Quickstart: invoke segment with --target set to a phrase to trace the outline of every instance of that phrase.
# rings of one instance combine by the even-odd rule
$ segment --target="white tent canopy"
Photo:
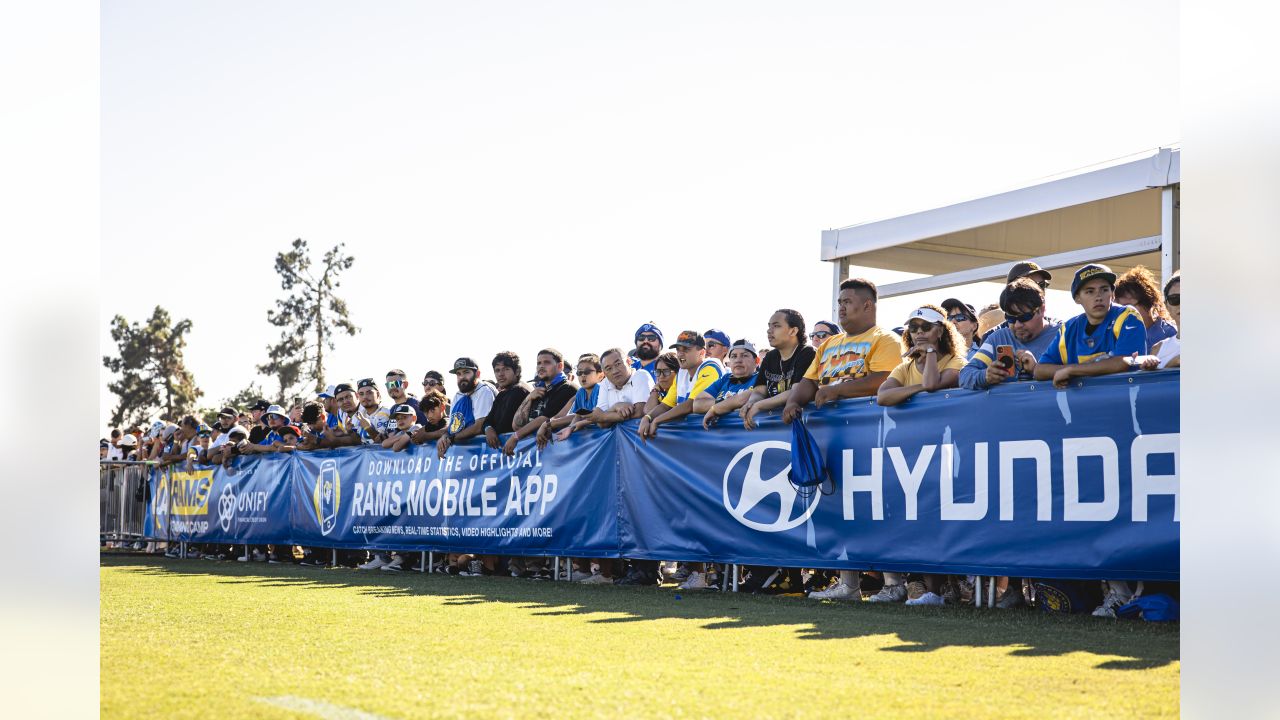
[[[1179,267],[1178,212],[1180,173],[1180,148],[1159,149],[1080,170],[998,194],[907,215],[822,232],[822,259],[834,265],[833,300],[851,265],[925,274],[929,277],[879,286],[882,298],[989,280],[1003,280],[1014,263],[1029,259],[1048,269],[1072,268],[1091,261],[1106,262],[1119,273],[1140,264],[1159,271],[1161,281]],[[1053,288],[1068,290],[1072,273],[1054,273]]]

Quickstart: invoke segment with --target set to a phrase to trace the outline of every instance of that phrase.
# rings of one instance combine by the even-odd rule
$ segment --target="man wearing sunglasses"
[[[818,347],[830,337],[839,334],[840,330],[836,324],[829,321],[822,320],[815,323],[814,330],[808,336],[814,348]],[[787,311],[798,315],[800,314],[795,311]]]
[[[386,374],[385,382],[387,390],[393,406],[407,404],[415,409],[415,422],[420,425],[425,425],[426,421],[425,414],[421,411],[419,400],[407,391],[408,385],[407,376],[403,370],[393,369]]]
[[[703,335],[706,348],[706,356],[709,358],[714,358],[722,367],[727,365],[727,356],[730,350],[730,341],[729,337],[725,332],[715,329],[711,329],[706,331]]]
[[[1006,286],[998,300],[1006,320],[1005,324],[991,331],[980,347],[976,348],[960,373],[960,387],[972,390],[981,390],[1006,381],[1032,379],[1037,361],[1053,342],[1061,325],[1060,321],[1045,317],[1045,291],[1029,278],[1018,278]],[[1015,363],[1012,374],[998,362],[996,347],[1011,346]]]
[[[631,369],[646,371],[652,379],[656,380],[657,364],[657,358],[661,353],[663,342],[662,332],[653,323],[645,323],[637,329],[634,338],[634,357],[631,362]]]

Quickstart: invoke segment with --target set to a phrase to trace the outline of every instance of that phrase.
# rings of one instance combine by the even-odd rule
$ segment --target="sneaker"
[[[568,580],[572,582],[582,582],[591,578],[597,577],[597,575],[587,573],[574,569],[569,576]]]
[[[467,571],[458,573],[461,575],[472,577],[481,576],[485,575],[483,563],[481,560],[469,560]]]
[[[707,577],[702,572],[690,572],[686,580],[678,588],[682,590],[696,590],[709,589],[714,586],[707,582]]]
[[[622,577],[614,580],[614,584],[619,585],[639,585],[644,583],[642,581],[643,575],[637,568],[632,568]]]
[[[806,595],[816,592],[821,592],[832,586],[831,577],[820,571],[813,571],[803,583],[802,590]]]
[[[391,571],[396,572],[401,571],[403,564],[403,557],[398,555],[393,555],[389,562],[381,566],[380,570],[387,571]]]
[[[691,573],[687,566],[684,564],[679,564],[676,570],[668,576],[671,581],[678,583],[683,583],[690,577]]]
[[[246,551],[246,554],[240,556],[235,559],[239,562],[246,562],[250,561],[251,557]]]
[[[180,552],[178,548],[170,548],[164,552],[164,557],[176,559],[179,557],[179,552]]]
[[[918,597],[913,599],[909,599],[905,601],[905,605],[914,606],[941,606],[945,604],[943,597],[932,592],[926,591]]]
[[[826,590],[811,592],[808,596],[809,599],[821,600],[839,600],[860,599],[861,595],[859,591],[842,580],[838,580],[836,583]]]
[[[389,563],[382,554],[374,554],[369,561],[356,567],[359,570],[373,570],[378,569]]]
[[[994,606],[999,609],[1010,609],[1026,605],[1026,601],[1019,580],[1016,587],[1012,582],[998,597]]]
[[[576,581],[580,584],[614,584],[613,580],[602,575],[598,574],[592,574],[584,579]]]
[[[914,580],[906,582],[907,597],[908,601],[917,599],[926,593],[926,587],[924,582],[919,580]]]
[[[907,588],[902,584],[884,585],[881,591],[867,599],[870,603],[899,603],[903,602],[907,599],[908,593]]]
[[[1134,595],[1130,589],[1128,583],[1123,581],[1102,581],[1106,594],[1102,604],[1092,612],[1092,616],[1116,618],[1115,609],[1129,602]]]
[[[258,550],[254,550],[253,553],[252,558],[254,562],[263,562],[267,560],[266,554]]]
[[[185,557],[188,559],[199,559],[202,555],[201,551],[197,549],[191,548],[193,549],[188,549]]]

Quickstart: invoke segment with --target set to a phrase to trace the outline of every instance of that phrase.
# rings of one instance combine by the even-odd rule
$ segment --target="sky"
[[[255,369],[279,334],[265,315],[282,293],[273,258],[300,236],[319,254],[340,242],[356,259],[339,288],[361,333],[339,338],[328,362],[330,384],[406,369],[412,382],[466,354],[486,368],[497,350],[515,350],[531,375],[536,350],[552,345],[569,357],[630,344],[636,325],[653,320],[671,341],[680,330],[717,328],[763,345],[766,320],[778,307],[798,308],[809,322],[830,317],[832,269],[819,258],[821,231],[944,205],[1180,140],[1178,121],[1178,7],[1176,2],[792,3],[257,2],[177,3],[119,0],[101,5],[102,230],[100,351],[114,355],[110,318],[144,321],[158,304],[193,323],[185,359],[211,408],[252,381],[271,386]],[[955,295],[979,307],[996,299],[1000,287],[987,283],[880,302],[881,324],[893,327],[917,304]],[[917,276],[857,267],[854,272],[881,284]],[[1054,290],[1049,313],[1063,317],[1079,312],[1065,295]],[[105,424],[115,402],[101,370],[100,412]]]

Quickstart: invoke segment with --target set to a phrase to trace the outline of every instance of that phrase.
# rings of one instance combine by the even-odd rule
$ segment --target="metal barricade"
[[[136,541],[143,539],[143,527],[146,505],[146,490],[151,464],[137,461],[100,461],[100,537],[106,541]]]

